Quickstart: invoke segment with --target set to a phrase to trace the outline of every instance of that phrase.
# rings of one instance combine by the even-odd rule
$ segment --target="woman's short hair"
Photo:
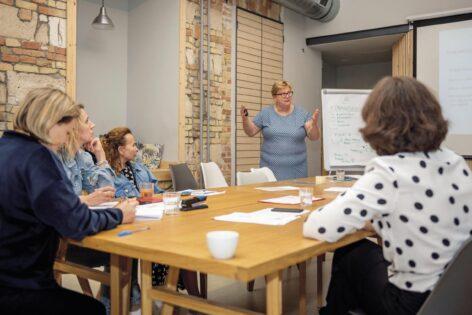
[[[126,144],[125,136],[132,133],[130,129],[126,127],[116,127],[104,135],[100,138],[105,152],[106,157],[110,165],[118,175],[121,170],[120,157],[118,149],[121,146],[127,145]]]
[[[280,89],[288,87],[290,90],[291,91],[292,91],[292,87],[290,83],[289,82],[284,80],[279,80],[281,81],[276,81],[272,86],[271,92],[272,96],[275,96],[278,92]]]
[[[13,122],[13,129],[17,131],[25,133],[33,137],[46,144],[51,144],[52,142],[49,136],[49,131],[55,124],[68,123],[79,116],[79,110],[73,101],[63,92],[57,89],[51,88],[38,88],[30,91],[22,102]]]
[[[439,149],[448,131],[448,124],[442,114],[440,104],[427,87],[415,79],[408,77],[385,77],[378,82],[370,94],[362,110],[362,115],[365,125],[360,131],[365,141],[380,155],[389,155],[401,152],[433,151]]]

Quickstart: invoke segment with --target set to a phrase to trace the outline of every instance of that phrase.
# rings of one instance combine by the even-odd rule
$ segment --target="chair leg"
[[[302,262],[304,263],[298,263],[297,265],[299,272],[299,314],[307,314],[306,285],[306,262]]]
[[[252,292],[254,291],[255,280],[250,280],[252,281],[247,282],[247,291]]]
[[[93,294],[92,290],[89,283],[88,279],[83,278],[81,277],[77,277],[78,281],[83,292],[85,294],[91,297],[94,297]]]
[[[317,257],[317,305],[320,309],[323,305],[323,262],[325,259],[325,254],[322,255],[318,256]]]
[[[200,289],[201,297],[204,299],[208,298],[207,297],[207,274],[203,273],[200,273]]]
[[[200,294],[198,286],[198,282],[197,273],[193,271],[185,270],[181,270],[181,272],[186,289],[189,295],[196,296],[200,296]]]

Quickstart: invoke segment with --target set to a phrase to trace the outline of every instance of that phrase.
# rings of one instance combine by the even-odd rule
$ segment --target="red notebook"
[[[162,197],[141,197],[137,198],[138,201],[140,205],[144,204],[155,203],[162,202]]]

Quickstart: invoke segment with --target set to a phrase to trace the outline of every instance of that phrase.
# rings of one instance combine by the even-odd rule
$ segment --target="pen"
[[[124,230],[118,233],[117,235],[118,237],[122,237],[136,233],[145,231],[150,230],[150,227],[148,226],[140,228],[139,228],[132,230]]]

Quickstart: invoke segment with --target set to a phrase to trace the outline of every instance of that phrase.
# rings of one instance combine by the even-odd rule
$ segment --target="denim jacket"
[[[154,183],[154,192],[159,193],[164,192],[158,186],[158,181],[156,178],[148,168],[142,164],[137,162],[128,162],[132,170],[138,187],[143,183],[150,182]],[[136,188],[133,183],[128,180],[123,174],[119,173],[117,176],[115,173],[114,183],[116,191],[115,196],[118,197],[140,197],[140,192]]]
[[[64,168],[66,174],[73,186],[73,190],[77,195],[81,195],[83,189],[89,193],[93,192],[97,188],[108,186],[113,186],[114,182],[113,180],[114,174],[112,169],[107,163],[100,167],[94,164],[92,157],[89,153],[82,150],[79,150],[73,159],[68,159],[64,153],[59,153],[58,156]]]

